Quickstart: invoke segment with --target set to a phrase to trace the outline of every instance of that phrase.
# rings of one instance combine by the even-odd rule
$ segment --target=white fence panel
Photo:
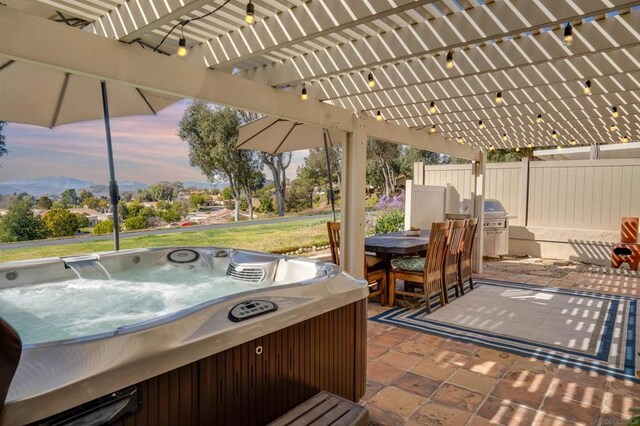
[[[615,160],[549,161],[531,162],[529,174],[529,194],[528,225],[532,226],[608,230],[620,230],[620,218],[624,216],[640,216],[640,191],[637,183],[640,182],[640,159],[617,159]]]
[[[426,229],[430,229],[433,222],[441,222],[445,220],[445,187],[440,186],[420,185],[414,185],[412,181],[408,180],[406,184],[405,201],[405,229],[415,228]]]

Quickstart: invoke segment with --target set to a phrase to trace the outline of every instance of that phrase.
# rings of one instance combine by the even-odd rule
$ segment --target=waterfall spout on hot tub
[[[64,259],[65,267],[71,269],[79,279],[94,279],[111,280],[111,276],[107,269],[100,262],[97,256],[90,255],[88,256],[83,256]]]

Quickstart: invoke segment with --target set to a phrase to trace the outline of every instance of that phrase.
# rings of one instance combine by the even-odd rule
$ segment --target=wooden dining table
[[[387,272],[387,292],[391,287],[389,280],[389,272],[391,268],[391,259],[395,256],[425,255],[428,245],[430,234],[430,230],[421,230],[419,237],[407,235],[409,231],[402,231],[384,234],[370,236],[365,238],[365,252],[373,253],[382,258]],[[387,293],[387,301],[389,299]]]

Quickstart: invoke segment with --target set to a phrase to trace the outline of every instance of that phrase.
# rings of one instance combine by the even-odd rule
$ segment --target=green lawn
[[[250,225],[197,232],[179,232],[168,234],[136,237],[121,240],[121,249],[167,246],[208,246],[229,247],[279,253],[289,252],[301,247],[308,247],[324,245],[328,244],[328,240],[325,221],[315,219],[276,224]],[[113,250],[112,240],[81,243],[5,250],[0,248],[0,262],[48,257],[64,256]]]

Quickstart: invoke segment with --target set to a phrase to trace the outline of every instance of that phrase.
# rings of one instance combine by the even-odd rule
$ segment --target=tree
[[[79,203],[81,205],[87,205],[87,200],[95,198],[93,194],[90,190],[82,189],[78,195]]]
[[[275,213],[275,207],[273,201],[273,197],[274,185],[268,185],[258,191],[258,199],[260,204],[259,211],[263,213]]]
[[[40,196],[37,201],[35,206],[39,209],[43,210],[47,210],[51,209],[53,204],[53,200],[50,198],[46,196]]]
[[[396,161],[400,155],[400,146],[394,143],[373,139],[369,139],[367,145],[367,156],[368,160],[367,169],[367,178],[369,184],[385,195],[389,195],[395,191],[398,172],[399,167]]]
[[[147,190],[149,193],[153,201],[171,201],[175,199],[179,191],[183,189],[182,184],[178,182],[169,183],[161,182],[149,186]]]
[[[271,172],[277,201],[278,212],[278,216],[284,216],[286,189],[287,184],[286,169],[291,165],[292,153],[269,154],[269,153],[260,152],[259,154],[263,164],[267,166]],[[246,123],[254,120],[260,117],[258,114],[240,110],[238,113],[241,123]]]
[[[74,206],[78,205],[79,199],[76,193],[75,189],[71,188],[62,192],[60,199],[60,201],[64,207],[68,208]]]
[[[6,139],[3,133],[5,127],[7,123],[4,121],[0,121],[0,157],[9,153],[6,147]]]
[[[399,173],[404,175],[408,179],[413,179],[413,164],[416,162],[423,162],[424,164],[433,165],[446,164],[450,161],[448,156],[433,152],[422,150],[412,147],[405,147],[401,149],[401,154],[397,161],[399,169]]]
[[[329,198],[329,180],[327,174],[326,153],[323,147],[309,150],[309,155],[304,160],[304,164],[298,168],[298,179],[303,179],[309,185],[313,185],[314,187],[325,188],[328,204],[331,200]],[[331,169],[331,184],[332,188],[337,181],[339,188],[341,180],[340,171],[341,150],[339,146],[329,148],[329,158]]]
[[[253,198],[257,190],[263,187],[265,182],[265,176],[261,169],[262,165],[258,152],[249,151],[250,154],[248,162],[242,165],[248,170],[243,170],[240,174],[240,187],[246,197],[250,220],[253,220]]]
[[[87,216],[81,213],[74,213],[78,221],[78,227],[79,229],[86,228],[90,227],[90,222]]]
[[[202,194],[190,194],[189,199],[189,203],[192,208],[196,209],[205,204],[206,202],[206,197]]]
[[[517,151],[514,149],[495,149],[487,152],[487,162],[495,163],[498,162],[516,162],[520,161],[524,158],[534,159],[534,154],[533,156],[534,148],[521,148]]]
[[[78,219],[75,214],[66,209],[55,208],[49,211],[43,216],[43,221],[51,236],[58,237],[71,236],[76,234],[80,228],[80,225]]]
[[[42,220],[32,212],[33,202],[30,198],[16,198],[5,216],[0,219],[0,242],[9,242],[26,241],[46,238],[48,234],[47,230]]]
[[[219,179],[228,182],[235,206],[234,220],[239,221],[240,198],[242,194],[243,180],[252,178],[247,173],[254,173],[252,157],[253,153],[235,148],[240,121],[238,111],[225,107],[213,107],[200,102],[193,102],[186,109],[179,125],[178,136],[184,141],[188,143],[190,165],[197,167],[212,183]]]

